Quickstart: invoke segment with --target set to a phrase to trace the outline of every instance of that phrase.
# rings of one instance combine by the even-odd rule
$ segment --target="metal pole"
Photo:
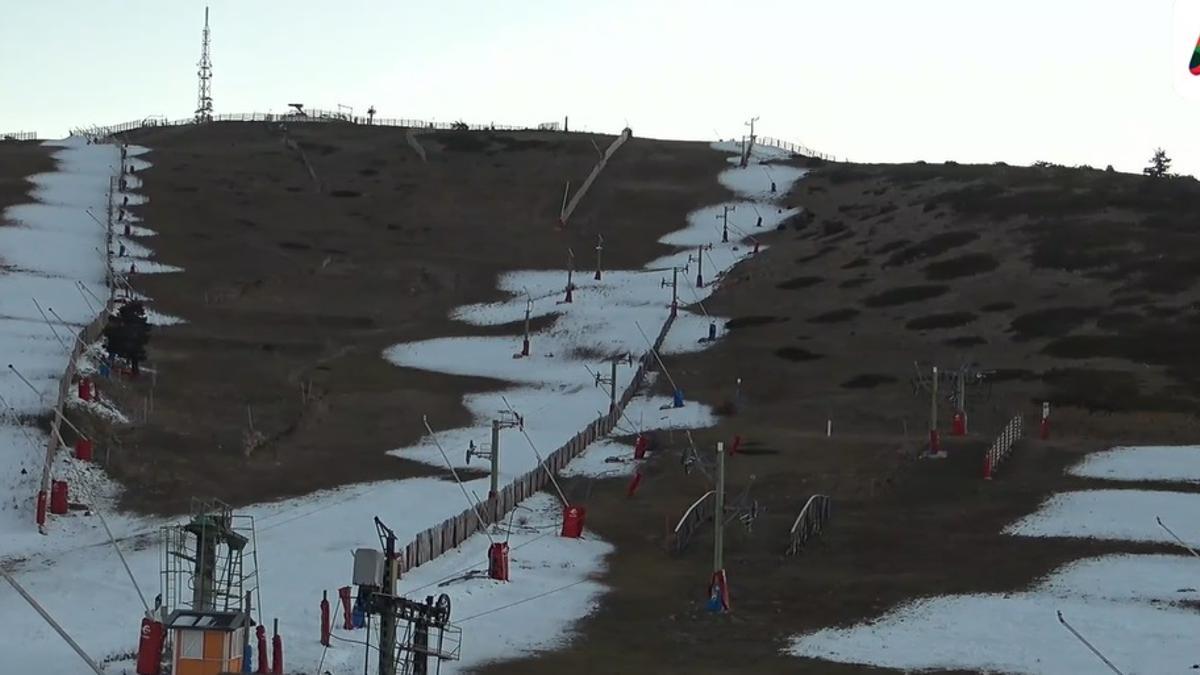
[[[491,472],[490,491],[489,498],[494,499],[498,496],[499,476],[499,458],[500,452],[499,441],[500,423],[498,419],[493,419],[491,431]]]
[[[671,310],[673,316],[677,311],[678,303],[677,299],[678,277],[679,270],[678,266],[673,268],[672,289],[672,299]]]
[[[601,260],[603,245],[603,238],[601,234],[598,234],[598,243],[596,247],[596,269],[594,279],[598,281],[602,279],[601,268]]]
[[[0,566],[0,574],[39,614],[85,662],[96,675],[105,675],[103,671],[64,630],[16,580]]]
[[[1062,615],[1061,611],[1057,611],[1057,617],[1061,624],[1066,628],[1083,644],[1094,654],[1108,666],[1112,671],[1118,675],[1124,675],[1124,673],[1120,670],[1069,624]]]
[[[573,252],[569,248],[568,267],[568,276],[565,300],[565,302],[573,302],[573,282],[574,260]]]
[[[394,533],[388,528],[385,546],[385,564],[383,584],[383,589],[387,596],[386,609],[381,614],[379,654],[379,675],[395,675],[396,671],[395,664],[396,616],[392,602],[395,592],[394,564],[396,539]]]
[[[611,363],[610,388],[610,415],[617,410],[616,395],[617,369],[617,360],[613,359]]]
[[[522,349],[522,356],[529,356],[530,352],[529,329],[530,331],[530,318],[532,307],[532,299],[527,296],[527,305],[525,314],[524,329],[524,335]]]
[[[936,365],[932,367],[931,398],[930,421],[930,429],[931,433],[937,430],[937,406],[938,384],[938,369]]]
[[[957,397],[959,412],[962,417],[963,429],[965,434],[967,431],[967,420],[965,400],[965,395],[966,389],[965,385],[966,375],[964,371],[960,369],[958,381],[958,392]]]
[[[713,570],[715,574],[723,569],[723,531],[724,519],[725,463],[724,442],[718,442],[716,447],[717,461],[717,483],[715,492],[714,521],[715,532],[714,537],[714,557]]]
[[[1160,517],[1156,517],[1157,524],[1164,530],[1182,547],[1191,553],[1195,557],[1200,558],[1200,556],[1195,549],[1188,545],[1172,530],[1163,523]]]
[[[125,570],[132,584],[148,615],[150,614],[150,608],[147,601],[130,568],[123,552],[117,542],[106,520],[99,509],[98,510],[93,503],[92,511],[97,515],[110,542]]]
[[[697,288],[702,288],[703,286],[702,264],[703,254],[703,246],[698,247],[697,260],[697,271],[696,284]]]
[[[242,632],[243,636],[242,652],[244,659],[249,647],[250,641],[250,622],[253,608],[252,601],[252,591],[245,592],[244,607],[244,612],[246,616],[246,623]]]

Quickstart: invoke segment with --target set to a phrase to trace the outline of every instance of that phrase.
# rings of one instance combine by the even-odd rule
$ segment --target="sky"
[[[291,101],[329,110],[347,104],[360,114],[373,104],[381,117],[528,125],[570,117],[570,128],[616,133],[628,124],[638,136],[683,139],[740,138],[750,117],[759,117],[755,131],[856,161],[1052,162],[1140,172],[1157,146],[1166,148],[1178,172],[1200,175],[1200,145],[1190,132],[1200,110],[1200,79],[1186,70],[1200,31],[1200,0],[736,0],[508,0],[370,1],[286,0],[4,0],[0,10],[0,132],[30,130],[54,138],[77,126],[118,123],[154,115],[185,118],[195,111],[204,6],[211,8],[214,109],[216,113],[284,112]]]

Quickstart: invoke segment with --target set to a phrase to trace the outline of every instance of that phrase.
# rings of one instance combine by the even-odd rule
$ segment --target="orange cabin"
[[[172,661],[174,675],[218,675],[222,673],[241,673],[243,652],[249,622],[244,612],[178,610],[169,615],[166,626],[170,633],[174,647]]]

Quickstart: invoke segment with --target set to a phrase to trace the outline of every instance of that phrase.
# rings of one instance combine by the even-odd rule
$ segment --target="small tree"
[[[1169,172],[1171,160],[1167,155],[1164,149],[1158,147],[1154,152],[1151,163],[1147,168],[1143,169],[1144,174],[1153,178],[1161,178],[1169,176]]]
[[[134,301],[123,304],[116,314],[111,316],[104,330],[105,348],[111,357],[119,357],[128,361],[135,377],[140,373],[140,363],[146,359],[146,346],[149,340],[150,327],[145,314],[144,305],[140,302]]]

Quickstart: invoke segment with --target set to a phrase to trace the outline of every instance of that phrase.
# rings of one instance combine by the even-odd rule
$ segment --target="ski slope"
[[[550,325],[532,336],[531,356],[516,360],[520,335],[436,339],[390,347],[383,356],[396,365],[442,372],[492,377],[512,383],[505,391],[464,397],[475,421],[466,428],[442,430],[429,419],[438,436],[391,453],[437,466],[446,466],[437,444],[448,450],[450,463],[464,467],[467,443],[487,447],[492,416],[510,406],[525,415],[528,440],[514,430],[505,431],[501,467],[502,483],[537,466],[536,456],[560,446],[608,406],[608,393],[597,387],[590,371],[602,366],[594,354],[643,353],[669,313],[670,289],[661,287],[662,268],[687,265],[690,250],[683,248],[640,269],[607,271],[600,282],[579,276],[573,304],[560,303],[567,271],[513,272],[498,282],[511,296],[503,302],[459,308],[453,315],[468,325],[487,326],[523,318],[527,300],[533,298],[535,316],[555,316]],[[462,510],[466,500],[454,482],[427,478],[361,484],[239,510],[256,520],[263,618],[279,618],[289,672],[352,672],[363,660],[362,631],[342,632],[327,651],[317,643],[320,596],[350,582],[352,549],[379,546],[372,519],[377,514],[402,541]],[[476,535],[458,549],[404,575],[398,590],[417,597],[447,592],[453,600],[452,621],[463,625],[462,661],[446,664],[442,672],[451,673],[561,644],[571,636],[573,622],[591,612],[605,588],[597,580],[611,547],[587,531],[582,539],[559,538],[560,506],[556,497],[540,493],[516,510],[512,530],[492,533],[491,538],[512,537],[512,579],[506,584],[465,574],[485,569],[489,535]],[[131,669],[142,605],[93,517],[79,514],[54,519],[49,537],[30,535],[32,512],[4,524],[3,562],[85,648],[115,675]],[[663,240],[686,247],[713,244],[704,254],[705,287],[695,289],[680,276],[680,303],[686,306],[708,297],[714,280],[751,252],[740,233],[752,231],[761,212],[765,232],[793,213],[773,204],[804,171],[779,166],[768,173],[756,164],[746,169],[730,168],[720,178],[738,194],[729,243],[722,244],[715,217],[721,205],[701,208],[689,216],[687,227]],[[9,667],[51,675],[79,674],[82,664],[9,588],[0,586],[0,625],[16,627],[0,636],[0,651]],[[104,512],[146,596],[158,593],[157,530],[165,521],[108,513],[110,501],[100,496],[94,505]],[[713,424],[712,411],[694,401],[677,410],[665,397],[641,395],[629,405],[622,426],[629,432],[642,428],[693,428]],[[724,323],[683,308],[662,351],[670,354],[704,348],[710,322]],[[567,470],[583,476],[608,472],[607,459],[630,449],[608,442],[597,444]],[[148,247],[127,241],[127,260],[141,272],[173,270],[146,258]],[[488,477],[464,483],[467,493],[487,494]],[[633,371],[619,368],[617,387],[624,387]],[[137,227],[137,236],[151,236],[154,231]]]

